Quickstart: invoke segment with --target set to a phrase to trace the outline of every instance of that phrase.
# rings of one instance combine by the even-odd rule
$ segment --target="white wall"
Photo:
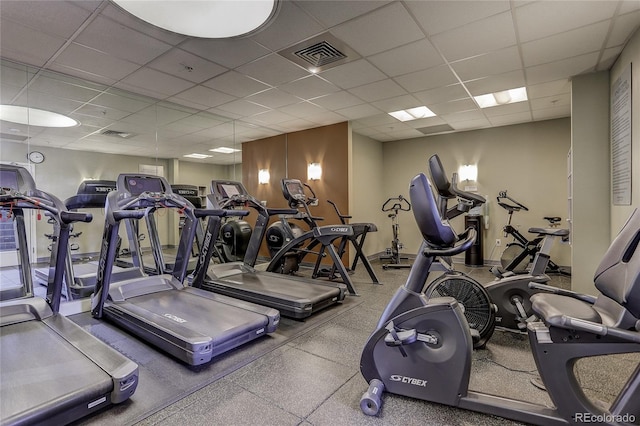
[[[368,222],[376,224],[378,231],[367,235],[364,248],[364,253],[369,256],[385,251],[385,247],[390,247],[392,237],[390,222],[385,213],[381,212],[381,206],[388,197],[384,189],[383,143],[356,133],[352,133],[351,191],[349,195],[350,203],[349,207],[350,215],[354,218],[351,222]]]
[[[502,230],[507,218],[506,211],[497,205],[496,198],[500,190],[508,190],[508,194],[529,207],[530,211],[515,213],[512,225],[518,225],[521,232],[529,237],[527,230],[531,227],[546,226],[543,216],[558,216],[567,219],[567,155],[570,145],[570,119],[557,119],[502,127],[383,143],[383,193],[385,198],[401,194],[408,197],[408,186],[411,179],[420,172],[428,174],[427,161],[431,155],[438,154],[449,176],[462,164],[478,164],[478,193],[487,197],[489,217],[488,229],[484,230],[484,259],[498,260],[506,242]],[[412,213],[400,214],[400,236],[407,253],[416,253],[421,240]],[[560,265],[570,265],[570,247],[566,244],[556,244],[552,252],[552,258]],[[464,229],[463,217],[451,221],[458,232]],[[493,250],[496,238],[502,239],[502,246]]]

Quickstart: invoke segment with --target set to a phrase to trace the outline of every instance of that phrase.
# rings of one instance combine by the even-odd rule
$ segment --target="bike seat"
[[[561,217],[553,216],[555,217],[543,217],[544,219],[548,221],[552,224],[553,224],[557,223],[561,221]]]
[[[564,316],[575,318],[596,323],[602,323],[602,319],[599,313],[589,304],[577,299],[570,297],[561,295],[545,293],[537,293],[531,296],[530,300],[532,304],[532,309],[542,318],[547,322],[553,324]]]
[[[540,235],[547,235],[552,236],[565,237],[569,235],[570,231],[566,229],[546,228],[529,228],[528,232]]]

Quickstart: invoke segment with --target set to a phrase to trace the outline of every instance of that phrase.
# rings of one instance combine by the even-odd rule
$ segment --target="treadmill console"
[[[36,189],[34,180],[28,171],[24,168],[20,166],[6,164],[0,166],[0,188],[25,193]]]
[[[116,182],[111,180],[84,180],[78,188],[76,195],[101,195],[106,196],[110,192],[116,190]]]
[[[124,189],[132,195],[136,196],[145,192],[158,193],[172,193],[170,187],[165,183],[161,177],[148,175],[120,175],[118,183],[122,182],[124,185]]]

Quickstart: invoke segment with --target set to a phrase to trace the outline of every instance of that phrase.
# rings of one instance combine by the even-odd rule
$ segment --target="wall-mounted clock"
[[[38,164],[42,163],[45,159],[45,158],[44,154],[38,151],[30,151],[28,155],[28,160],[33,163]]]

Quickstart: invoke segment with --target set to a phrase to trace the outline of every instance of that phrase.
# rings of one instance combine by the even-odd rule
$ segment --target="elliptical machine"
[[[430,267],[437,256],[449,256],[464,252],[475,240],[475,231],[472,227],[457,236],[446,221],[441,219],[429,182],[423,173],[411,180],[410,195],[418,227],[424,238],[421,253],[416,259],[406,283],[397,291],[385,309],[376,328],[363,349],[360,366],[362,374],[370,385],[360,402],[361,410],[368,415],[375,415],[380,411],[383,391],[535,424],[546,425],[579,424],[586,416],[603,419],[600,424],[621,424],[640,419],[640,367],[636,368],[609,409],[599,408],[585,397],[572,367],[581,358],[608,354],[640,352],[640,213],[636,210],[613,242],[596,272],[595,283],[601,295],[594,297],[545,286],[554,293],[539,293],[532,297],[533,307],[540,320],[526,325],[537,370],[556,408],[551,408],[523,401],[470,391],[469,382],[471,369],[473,332],[466,320],[461,305],[451,297],[428,299],[418,292],[428,277]],[[407,303],[409,293],[414,303]]]
[[[393,197],[386,200],[382,207],[382,212],[393,212],[388,214],[388,216],[392,221],[392,228],[393,236],[391,248],[387,249],[387,253],[378,258],[382,261],[387,261],[391,262],[382,264],[383,269],[399,269],[410,268],[412,265],[402,263],[402,260],[409,259],[406,257],[402,257],[399,251],[403,248],[403,244],[399,241],[399,232],[398,213],[401,211],[411,211],[411,205],[408,200],[401,195],[397,197]]]

